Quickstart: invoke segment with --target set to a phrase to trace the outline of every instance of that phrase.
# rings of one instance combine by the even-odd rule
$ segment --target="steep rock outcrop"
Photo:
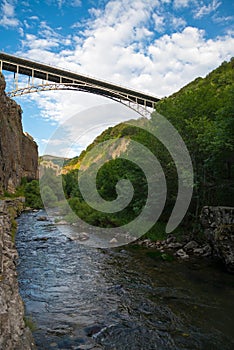
[[[9,192],[14,192],[15,188],[20,184],[22,178],[25,177],[29,179],[34,179],[38,177],[38,152],[37,145],[29,135],[23,132],[21,120],[22,116],[22,112],[21,108],[17,103],[6,96],[5,91],[6,83],[3,75],[0,72],[0,195],[5,190]]]
[[[15,215],[19,214],[23,207],[23,203],[20,200],[16,200],[0,201],[0,349],[9,350],[31,350],[36,348],[34,342],[31,332],[25,325],[24,318],[24,307],[23,302],[19,294],[16,267],[16,260],[18,256],[15,246],[12,240],[12,220]]]
[[[207,206],[202,209],[201,216],[201,222],[205,230],[205,234],[208,241],[212,247],[213,251],[213,255],[217,257],[222,260],[226,267],[229,272],[234,273],[234,207],[211,207]]]

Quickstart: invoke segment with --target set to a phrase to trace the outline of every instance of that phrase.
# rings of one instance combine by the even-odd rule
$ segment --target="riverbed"
[[[43,211],[36,213],[23,213],[18,220],[18,228],[16,243],[19,254],[18,269],[20,292],[25,304],[27,319],[33,329],[33,333],[38,349],[48,350],[53,349],[77,349],[138,350],[159,349],[178,350],[182,349],[227,350],[234,349],[233,331],[234,319],[234,281],[233,276],[223,271],[217,263],[207,260],[200,260],[185,262],[174,260],[169,262],[161,260],[154,251],[140,247],[126,246],[110,249],[92,248],[71,240],[59,230],[49,221],[38,221],[38,216],[47,215]]]

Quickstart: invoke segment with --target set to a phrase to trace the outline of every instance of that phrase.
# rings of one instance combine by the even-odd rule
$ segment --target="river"
[[[16,243],[19,254],[18,269],[20,292],[25,304],[27,318],[35,327],[33,333],[38,349],[48,350],[53,349],[80,349],[135,350],[162,349],[175,350],[180,349],[229,350],[234,349],[233,331],[234,319],[234,277],[226,273],[216,264],[205,260],[185,262],[174,261],[168,262],[160,260],[152,250],[127,246],[111,249],[91,248],[70,240],[64,235],[49,221],[37,221],[38,216],[46,213],[38,213],[23,213],[18,220],[18,228]]]

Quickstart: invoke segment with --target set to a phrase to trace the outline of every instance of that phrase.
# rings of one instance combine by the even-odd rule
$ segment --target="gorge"
[[[24,207],[24,198],[9,198],[21,184],[22,178],[28,181],[38,179],[37,166],[38,162],[37,145],[28,134],[23,133],[21,121],[21,108],[4,94],[5,83],[2,75],[0,82],[0,193],[3,199],[0,203],[0,298],[1,303],[0,346],[5,350],[29,350],[35,348],[35,343],[39,349],[127,349],[199,349],[206,348],[231,350],[233,346],[232,331],[233,283],[231,274],[227,274],[223,266],[233,273],[233,214],[232,201],[233,185],[232,138],[230,126],[232,122],[232,88],[233,60],[225,63],[205,79],[199,78],[176,94],[159,102],[157,108],[176,124],[188,144],[196,169],[196,190],[187,222],[188,241],[179,244],[187,255],[200,249],[197,244],[191,249],[191,239],[198,241],[201,237],[219,260],[213,260],[210,256],[191,254],[191,259],[178,259],[167,253],[167,237],[158,245],[157,229],[145,240],[151,244],[145,246],[135,245],[111,249],[93,249],[80,245],[61,233],[44,211],[24,213],[18,218],[18,231],[16,239],[18,254],[13,241],[16,227],[15,218],[20,215]],[[83,155],[67,163],[67,172],[64,176],[65,189],[68,201],[92,223],[103,224],[116,224],[116,217],[102,217],[88,210],[74,181]],[[93,143],[113,137],[132,136],[158,151],[168,173],[170,201],[174,196],[177,178],[171,160],[158,143],[150,139],[143,133],[120,124],[103,132]],[[116,194],[113,190],[116,182],[127,168],[126,163],[120,163],[115,167],[113,160],[99,173],[105,184],[100,189],[109,201],[114,199]],[[135,167],[134,179],[138,190],[137,204],[143,204],[144,180]],[[191,219],[197,205],[199,214],[203,206],[201,220],[194,223],[204,225],[195,229],[191,238]],[[122,220],[130,217],[141,209],[133,204],[123,215]],[[27,325],[31,319],[35,322],[34,338]],[[56,186],[51,183],[51,193],[56,197]],[[19,294],[19,285],[26,309],[26,318],[24,314],[24,305]],[[65,228],[69,233],[75,227],[65,224]],[[171,246],[179,243],[169,237]],[[128,142],[120,149],[127,150]],[[225,265],[218,264],[220,259]],[[17,263],[19,279],[16,272]],[[164,219],[168,217],[165,211]]]

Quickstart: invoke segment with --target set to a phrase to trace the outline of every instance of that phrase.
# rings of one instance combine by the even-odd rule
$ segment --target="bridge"
[[[2,52],[0,52],[0,69],[1,73],[3,70],[14,73],[14,89],[6,94],[10,97],[14,97],[34,92],[53,90],[75,90],[103,96],[124,104],[133,109],[144,116],[150,113],[147,107],[154,108],[155,103],[159,101],[159,98],[134,90],[91,77],[66,70],[60,68],[19,57]],[[28,76],[28,85],[22,88],[19,88],[19,75],[24,75]],[[42,81],[41,84],[38,84],[38,78]]]

